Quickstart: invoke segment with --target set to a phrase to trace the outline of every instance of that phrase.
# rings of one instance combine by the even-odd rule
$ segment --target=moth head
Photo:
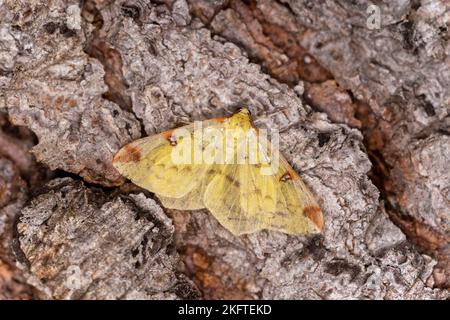
[[[252,124],[251,115],[249,109],[245,107],[242,107],[235,113],[229,118],[229,128],[232,129],[238,129],[236,128],[243,129],[244,131],[248,130],[253,127]]]
[[[250,117],[251,115],[251,114],[250,110],[246,107],[242,107],[238,109],[236,113],[239,114]]]

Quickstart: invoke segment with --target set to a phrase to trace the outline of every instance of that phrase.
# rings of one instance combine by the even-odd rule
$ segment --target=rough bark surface
[[[33,137],[32,133],[24,128],[14,128],[7,121],[5,114],[0,113],[0,299],[29,299],[35,297],[35,291],[32,287],[25,284],[25,280],[21,272],[15,267],[15,260],[12,248],[15,241],[14,236],[14,224],[23,206],[28,198],[28,191],[29,185],[25,182],[25,178],[30,185],[34,185],[42,177],[41,171],[28,153],[29,148],[33,145]]]
[[[17,226],[20,245],[17,253],[19,265],[30,273],[28,281],[39,289],[49,297],[59,299],[180,299],[195,298],[199,295],[192,283],[181,274],[174,272],[179,261],[175,248],[172,244],[173,225],[154,200],[146,198],[143,194],[125,196],[117,196],[92,188],[88,189],[81,183],[68,178],[53,180],[42,189],[43,194],[35,196],[28,206],[23,209],[20,221]]]
[[[34,287],[38,298],[134,298],[155,299],[202,298],[373,299],[448,299],[450,190],[449,89],[450,81],[447,3],[437,1],[420,2],[394,1],[382,5],[382,29],[366,29],[368,2],[350,6],[344,1],[226,1],[180,0],[157,3],[149,1],[0,1],[0,108],[5,110],[12,125],[28,127],[39,141],[31,150],[35,158],[64,179],[46,173],[33,180],[28,168],[35,166],[33,158],[2,151],[20,147],[22,139],[0,139],[0,248],[14,245],[20,285]],[[323,236],[299,237],[265,231],[235,238],[206,211],[184,212],[162,209],[151,195],[126,184],[110,163],[113,155],[124,144],[143,135],[169,129],[181,123],[227,115],[243,104],[250,107],[257,126],[280,129],[281,151],[317,197],[326,218]],[[0,259],[14,262],[6,250],[0,249]],[[17,219],[15,234],[11,222]]]
[[[25,280],[15,266],[14,259],[11,248],[13,240],[13,228],[14,220],[18,213],[26,198],[25,191],[27,186],[20,177],[17,169],[12,162],[2,157],[0,160],[0,299],[28,299],[33,297],[32,289],[24,284]]]

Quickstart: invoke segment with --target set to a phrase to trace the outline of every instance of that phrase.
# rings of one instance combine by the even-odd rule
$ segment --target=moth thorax
[[[231,117],[229,119],[229,123],[228,125],[230,129],[240,129],[246,131],[252,128],[251,120],[249,114],[250,113],[243,111],[247,109],[242,109],[242,110],[235,114]]]

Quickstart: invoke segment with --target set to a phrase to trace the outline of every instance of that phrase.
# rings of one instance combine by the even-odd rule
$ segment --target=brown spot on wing
[[[176,146],[177,144],[177,139],[175,135],[173,135],[173,131],[175,130],[169,130],[164,132],[163,133],[162,131],[161,136],[169,142],[171,146]]]
[[[171,136],[172,138],[173,130],[167,130],[169,131],[162,132],[161,135],[163,138],[169,141],[170,141]]]
[[[279,180],[281,181],[279,182],[285,182],[292,179],[292,176],[290,172],[287,172],[285,173],[281,176]]]
[[[126,163],[127,162],[139,162],[142,157],[142,150],[140,147],[129,144],[127,145],[126,145],[114,156],[113,163],[116,162]]]
[[[173,135],[172,135],[169,140],[171,146],[176,146],[177,144],[177,140],[175,136]]]
[[[321,232],[323,229],[324,223],[323,219],[323,215],[321,210],[319,206],[315,205],[310,205],[312,206],[308,206],[303,209],[303,214],[311,220],[318,228]]]
[[[232,177],[228,175],[225,175],[225,178],[236,187],[238,187],[239,189],[240,185],[239,181],[236,180]]]
[[[189,166],[184,166],[182,170],[187,173],[191,173],[192,172],[192,168]]]

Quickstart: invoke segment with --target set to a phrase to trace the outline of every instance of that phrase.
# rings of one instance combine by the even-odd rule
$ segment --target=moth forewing
[[[242,151],[242,141],[245,135],[242,129],[237,129],[230,127],[226,126],[224,134],[225,138],[225,165],[233,165],[239,163],[239,158],[243,158]]]
[[[253,165],[260,165],[261,163],[260,157],[259,154],[259,143],[258,139],[259,139],[256,129],[252,128],[248,130],[246,139],[247,139],[248,162],[248,164]]]
[[[164,206],[182,210],[190,210],[207,208],[223,226],[236,235],[254,232],[263,229],[276,230],[291,234],[303,234],[319,232],[323,229],[323,218],[322,213],[312,194],[284,158],[279,153],[279,138],[276,131],[271,130],[270,141],[265,130],[253,128],[248,110],[244,108],[229,118],[218,118],[204,121],[138,140],[123,147],[114,157],[113,164],[119,172],[138,185],[153,192],[161,199]]]
[[[262,165],[260,171],[261,175],[275,175],[279,170],[280,163],[279,140],[279,136],[276,130],[271,129],[271,139],[269,143],[266,129],[260,129],[258,139],[259,147],[259,151]]]
[[[194,145],[193,152],[194,164],[202,164],[203,160],[203,122],[197,120],[194,124],[194,133],[193,131]]]
[[[171,158],[172,162],[176,165],[188,165],[193,163],[193,156],[192,158],[193,146],[192,135],[190,131],[183,127],[174,130],[172,134],[168,139],[173,148],[171,148]]]
[[[224,134],[222,129],[216,128],[204,128],[203,131],[203,139],[204,143],[203,152],[203,163],[208,165],[217,164],[224,164],[224,146],[225,148],[224,139]]]

